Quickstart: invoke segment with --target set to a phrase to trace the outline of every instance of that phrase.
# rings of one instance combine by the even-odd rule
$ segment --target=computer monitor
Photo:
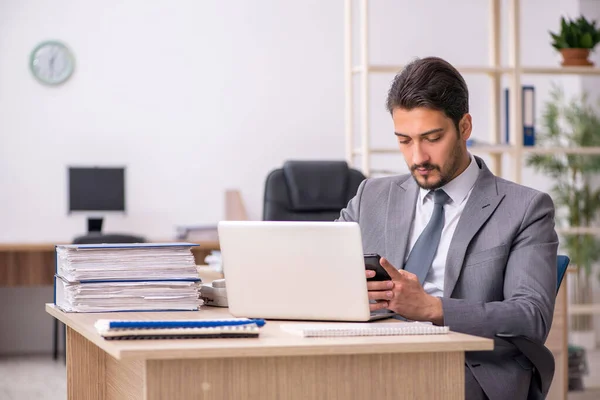
[[[126,208],[125,197],[125,167],[68,167],[69,209],[69,213],[76,212],[88,212],[92,213],[115,212],[125,212]],[[102,217],[88,217],[88,232],[101,231],[102,227]]]

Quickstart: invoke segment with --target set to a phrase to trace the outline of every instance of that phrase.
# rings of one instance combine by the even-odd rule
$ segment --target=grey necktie
[[[414,273],[418,278],[422,285],[431,266],[439,245],[441,234],[444,224],[444,216],[443,207],[450,197],[441,189],[433,191],[434,203],[434,209],[431,218],[423,231],[417,240],[410,253],[404,269],[409,272]]]

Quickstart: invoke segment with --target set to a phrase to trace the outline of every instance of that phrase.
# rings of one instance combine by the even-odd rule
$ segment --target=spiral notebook
[[[260,328],[265,324],[265,320],[240,318],[225,319],[183,320],[156,320],[152,321],[134,320],[116,320],[100,319],[96,321],[95,326],[96,330],[104,339],[111,340],[167,339],[219,338],[253,338],[259,336]]]
[[[412,322],[376,323],[339,323],[307,324],[283,324],[279,327],[284,331],[306,337],[332,337],[355,336],[382,336],[405,335],[421,335],[444,334],[449,332],[449,326],[436,326],[429,323]]]

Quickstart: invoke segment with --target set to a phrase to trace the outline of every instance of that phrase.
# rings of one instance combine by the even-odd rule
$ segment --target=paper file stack
[[[60,245],[56,246],[56,268],[54,302],[58,307],[67,312],[151,311],[170,310],[197,310],[204,302],[198,297],[201,283],[191,249],[196,244],[186,243],[136,243],[134,244],[110,244]]]

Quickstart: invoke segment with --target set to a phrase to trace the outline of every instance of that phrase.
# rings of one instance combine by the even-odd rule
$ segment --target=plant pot
[[[563,58],[562,66],[593,66],[594,64],[588,60],[588,58],[590,51],[589,49],[579,48],[566,48],[560,50]]]

